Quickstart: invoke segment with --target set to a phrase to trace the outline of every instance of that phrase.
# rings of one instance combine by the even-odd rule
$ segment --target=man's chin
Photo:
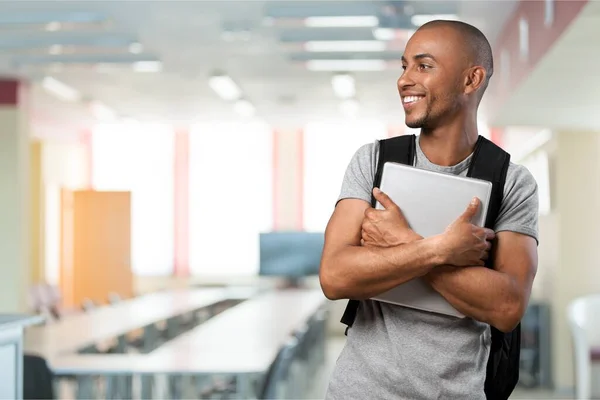
[[[410,128],[415,129],[419,129],[423,127],[423,123],[424,121],[420,119],[418,120],[406,119],[405,121],[405,125]]]

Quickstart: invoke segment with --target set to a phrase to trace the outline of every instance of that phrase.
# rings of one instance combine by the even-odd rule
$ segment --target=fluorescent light
[[[48,31],[57,31],[61,29],[61,23],[57,21],[53,21],[53,22],[48,23],[45,28]]]
[[[374,29],[373,30],[373,34],[376,39],[382,41],[390,41],[394,39],[396,35],[395,34],[395,30],[390,28],[376,28]]]
[[[305,51],[314,52],[351,52],[355,51],[358,52],[362,51],[367,52],[377,52],[386,50],[387,46],[385,42],[370,40],[364,41],[309,41],[304,44]]]
[[[241,99],[237,101],[236,101],[234,105],[234,111],[243,117],[250,117],[254,116],[255,112],[255,108],[252,103],[247,100]]]
[[[381,71],[387,68],[386,62],[384,60],[376,59],[374,60],[309,60],[306,64],[306,68],[312,71]]]
[[[412,24],[416,26],[420,26],[431,21],[436,20],[457,20],[460,18],[454,14],[416,14],[411,17]]]
[[[379,19],[375,16],[335,16],[333,17],[309,17],[304,20],[305,26],[310,27],[374,27],[379,25]]]
[[[90,105],[91,111],[94,116],[99,120],[104,121],[113,121],[117,120],[117,113],[113,110],[105,105],[97,101],[93,101]]]
[[[237,100],[241,97],[242,93],[239,87],[229,76],[225,75],[214,75],[209,78],[209,85],[216,93],[220,97],[224,100],[229,101]]]
[[[347,74],[337,74],[332,77],[332,84],[333,90],[336,96],[342,99],[346,99],[354,97],[356,92],[355,89],[355,80],[351,75]]]
[[[162,62],[158,61],[137,61],[139,62],[134,62],[132,65],[132,69],[137,72],[160,72],[162,69]]]
[[[360,106],[357,100],[353,99],[347,99],[340,103],[340,108],[339,106],[340,111],[344,116],[349,117],[354,117],[358,113]]]
[[[62,53],[63,49],[64,48],[60,45],[55,44],[55,45],[50,46],[49,51],[48,49],[49,54],[53,55],[57,55]]]
[[[73,88],[51,77],[45,77],[42,82],[43,88],[58,98],[65,101],[75,102],[80,100],[81,96],[79,92]]]
[[[133,53],[134,54],[140,54],[143,50],[143,45],[140,43],[139,43],[136,42],[129,45],[129,52]]]

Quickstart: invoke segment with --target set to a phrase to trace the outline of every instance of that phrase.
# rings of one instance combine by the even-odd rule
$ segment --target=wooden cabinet
[[[131,297],[133,293],[133,280],[131,266],[131,192],[80,190],[74,191],[64,190],[61,193],[61,260],[60,283],[63,299],[63,305],[67,307],[80,307],[83,300],[87,298],[99,304],[106,304],[109,293],[115,292],[124,297]]]

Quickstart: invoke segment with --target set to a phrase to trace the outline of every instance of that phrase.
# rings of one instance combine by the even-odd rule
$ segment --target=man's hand
[[[444,233],[440,235],[439,248],[440,254],[445,264],[461,267],[466,266],[483,266],[489,255],[489,251],[491,248],[491,241],[495,238],[495,234],[493,230],[477,226],[471,223],[473,218],[477,213],[480,206],[480,199],[474,198],[467,208],[464,213],[448,226]]]
[[[409,225],[400,209],[387,195],[377,188],[373,188],[373,192],[374,198],[384,207],[383,211],[372,208],[368,208],[365,210],[361,234],[361,242],[364,246],[393,247],[422,238],[412,230]]]

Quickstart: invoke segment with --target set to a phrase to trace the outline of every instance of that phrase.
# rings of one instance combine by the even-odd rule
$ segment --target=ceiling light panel
[[[310,52],[378,52],[385,51],[387,47],[387,43],[386,42],[370,40],[371,41],[309,41],[304,44],[304,50]]]
[[[242,95],[242,91],[232,78],[227,75],[223,74],[215,74],[209,78],[209,85],[214,92],[222,99],[226,101],[231,101],[239,99]]]

